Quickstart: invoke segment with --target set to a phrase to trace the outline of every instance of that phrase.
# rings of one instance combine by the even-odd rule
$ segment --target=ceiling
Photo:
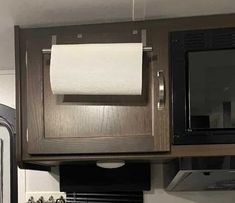
[[[228,13],[235,13],[235,0],[0,0],[0,16],[7,18],[17,24],[27,26],[47,25],[78,24],[104,22],[152,19],[159,18],[180,17],[185,16],[206,15]]]
[[[112,22],[138,20],[153,19],[177,17],[192,16],[218,14],[235,13],[235,0],[0,0],[0,69],[14,69],[14,25],[18,25],[26,27],[33,27],[55,25],[78,24]]]

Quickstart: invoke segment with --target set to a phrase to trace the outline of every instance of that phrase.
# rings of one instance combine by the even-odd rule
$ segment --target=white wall
[[[0,12],[0,69],[14,69],[14,24],[13,20],[10,15],[9,17],[9,12],[7,8],[7,2],[9,1],[2,1],[0,0],[0,8],[4,8],[4,7],[6,8],[1,10],[4,10]]]
[[[51,173],[43,171],[38,171],[26,170],[26,191],[29,192],[58,192],[59,190],[59,175],[58,168],[52,168],[52,169]]]
[[[14,108],[15,108],[15,71],[13,70],[1,70],[0,68],[0,103],[11,107]]]

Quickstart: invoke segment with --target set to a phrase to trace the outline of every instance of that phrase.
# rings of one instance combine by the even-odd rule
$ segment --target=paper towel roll
[[[65,45],[53,45],[51,52],[50,77],[51,87],[53,94],[60,94],[64,95],[68,94],[93,95],[141,95],[142,91],[142,63],[143,47],[142,43],[114,43],[112,44],[87,44]]]

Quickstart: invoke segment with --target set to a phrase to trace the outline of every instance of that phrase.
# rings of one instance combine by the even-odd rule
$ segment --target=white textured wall
[[[52,169],[51,173],[43,171],[30,170],[26,170],[26,192],[48,192],[46,191],[58,192],[59,190],[59,175],[58,168],[52,168]]]
[[[8,1],[0,0],[0,11],[1,9],[0,16],[0,69],[14,69],[14,23],[12,18],[9,14],[8,3]]]
[[[15,71],[13,70],[1,70],[0,68],[0,103],[11,107],[14,108],[15,108]]]

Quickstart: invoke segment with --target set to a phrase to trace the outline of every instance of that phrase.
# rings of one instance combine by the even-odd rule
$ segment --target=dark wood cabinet
[[[162,39],[155,39],[155,32],[153,27],[141,22],[136,23],[132,22],[124,23],[94,25],[23,29],[16,27],[17,90],[18,126],[17,133],[20,138],[18,142],[20,155],[23,160],[41,155],[74,155],[78,157],[85,154],[89,156],[93,154],[125,154],[166,152],[170,150],[169,113],[168,69],[162,66],[158,66],[158,41]],[[50,65],[50,54],[41,52],[44,49],[50,49],[53,43],[62,44],[101,43],[108,43],[141,42],[142,38],[141,33],[143,29],[147,31],[147,45],[154,47],[152,52],[147,52],[143,54],[143,93],[139,96],[93,96],[69,95],[61,96],[53,95],[51,90],[49,73]],[[158,71],[162,72],[165,82],[165,101],[164,108],[158,110],[157,106],[159,94],[158,90],[159,80],[157,76]],[[163,37],[167,40],[167,36]]]
[[[176,157],[187,156],[212,156],[235,155],[235,144],[194,145],[171,145],[171,128],[172,124],[171,107],[171,75],[169,65],[168,36],[169,32],[180,30],[201,29],[225,27],[235,27],[235,15],[216,16],[170,19],[149,21],[75,26],[40,28],[15,28],[16,66],[17,114],[17,126],[18,160],[24,163],[33,163],[45,165],[52,165],[70,161],[123,160],[163,160]],[[151,53],[144,53],[143,74],[143,94],[139,96],[96,96],[66,95],[62,97],[53,95],[51,91],[49,74],[50,64],[50,54],[41,52],[45,49],[50,49],[53,43],[62,44],[92,43],[141,42],[141,32],[144,28],[147,32],[147,46],[152,46],[153,50]],[[164,108],[158,109],[158,104],[160,97],[159,86],[163,81],[165,86]]]

